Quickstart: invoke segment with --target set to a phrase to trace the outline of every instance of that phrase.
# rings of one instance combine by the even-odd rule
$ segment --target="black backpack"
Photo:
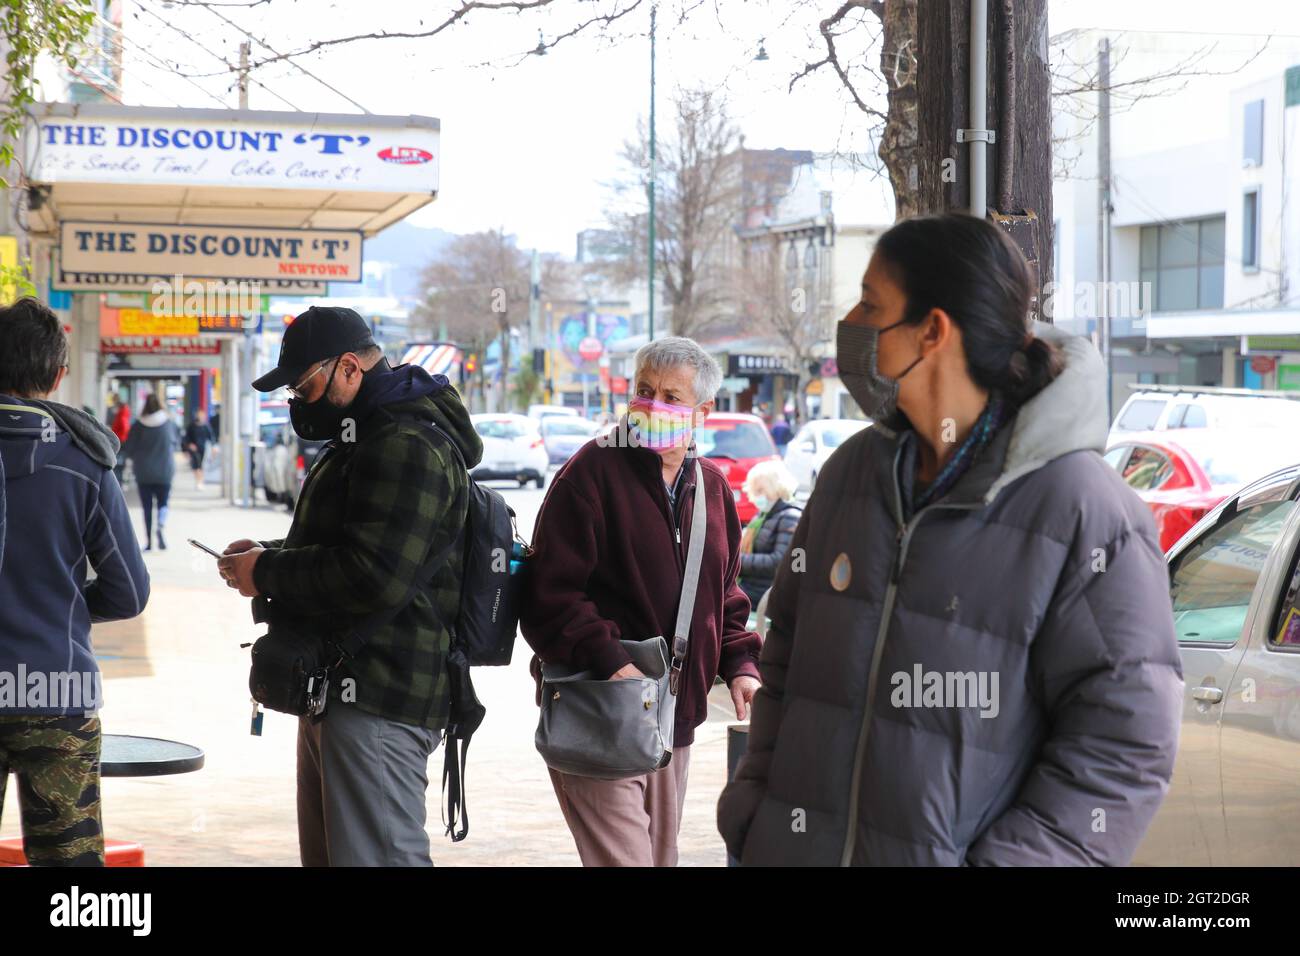
[[[468,483],[468,507],[461,539],[464,543],[461,594],[458,615],[453,627],[453,644],[460,649],[470,666],[504,666],[510,663],[518,627],[521,594],[526,560],[532,550],[518,537],[515,525],[516,514],[499,492],[483,486],[470,476],[459,446],[436,425],[429,423],[429,427],[447,441],[466,471]]]

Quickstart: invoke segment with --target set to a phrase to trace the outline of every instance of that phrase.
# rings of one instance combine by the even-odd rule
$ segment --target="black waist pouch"
[[[297,716],[320,716],[326,707],[330,673],[341,657],[338,649],[320,637],[274,620],[274,615],[268,613],[264,603],[260,610],[255,604],[254,615],[255,621],[269,623],[269,631],[253,644],[249,682],[250,692],[254,700],[268,709]]]

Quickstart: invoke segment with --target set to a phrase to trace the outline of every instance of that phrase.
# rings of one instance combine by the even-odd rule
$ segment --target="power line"
[[[141,4],[139,8],[156,19],[173,31],[221,62],[231,74],[238,75],[240,71],[221,55],[210,49],[202,42],[186,31],[174,25],[151,9]],[[265,90],[295,111],[304,113],[302,109],[260,81],[250,77],[250,81]],[[175,75],[186,76],[177,70]]]
[[[204,6],[208,11],[241,33],[255,40],[274,55],[278,57],[282,57],[292,66],[350,103],[364,113],[371,114],[369,110],[354,99],[308,70],[292,58],[286,57],[268,44],[265,39],[259,39],[246,31],[228,17],[209,6]]]
[[[153,53],[144,45],[129,37],[121,27],[101,17],[97,17],[102,23],[116,31],[116,42],[120,53],[125,53],[124,41],[130,43],[140,53],[152,61],[153,65],[161,70],[169,76],[178,76],[185,80],[205,95],[215,100],[222,108],[226,108],[226,103],[209,90],[188,77],[178,73],[165,61]],[[136,78],[152,89],[156,89],[136,73]],[[179,102],[169,96],[167,97],[179,106]]]

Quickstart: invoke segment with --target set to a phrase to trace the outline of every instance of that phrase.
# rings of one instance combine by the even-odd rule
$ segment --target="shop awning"
[[[441,374],[450,376],[451,372],[462,360],[462,352],[453,345],[440,343],[436,344],[419,344],[411,346],[402,357],[400,364],[415,364],[425,369],[431,375]]]
[[[438,193],[439,120],[421,116],[389,116],[208,109],[179,109],[98,104],[47,103],[35,107],[36,126],[28,129],[25,165],[30,193],[30,232],[54,235],[60,222],[74,221],[355,230],[369,237],[433,200]]]

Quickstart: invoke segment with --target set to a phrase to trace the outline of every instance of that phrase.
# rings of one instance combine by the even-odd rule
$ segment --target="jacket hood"
[[[1063,455],[1080,450],[1104,451],[1109,429],[1104,362],[1089,340],[1071,335],[1051,325],[1035,321],[1032,330],[1035,336],[1058,346],[1064,366],[1059,375],[1016,411],[1014,418],[999,430],[988,447],[959,479],[945,501],[989,504],[1009,484]],[[865,441],[885,439],[895,444],[915,442],[917,436],[901,411],[863,431]]]
[[[4,459],[4,473],[9,480],[29,475],[57,457],[70,445],[76,447],[101,466],[111,468],[116,465],[119,442],[116,436],[95,418],[78,409],[48,400],[18,399],[8,396],[0,396],[0,454]],[[47,440],[50,418],[54,423],[54,441]]]
[[[169,420],[166,411],[161,410],[141,416],[136,423],[152,428],[162,427]]]
[[[423,367],[407,364],[376,374],[367,384],[366,395],[363,400],[370,410],[386,406],[409,405],[409,411],[433,423],[450,436],[461,452],[467,468],[472,469],[481,461],[483,449],[481,438],[474,429],[469,413],[455,388],[444,375],[431,376]]]
[[[1064,368],[1056,378],[1020,408],[1015,418],[1001,473],[984,494],[984,500],[990,503],[1000,490],[1022,476],[1067,453],[1083,450],[1104,451],[1109,429],[1106,394],[1107,388],[1104,364],[1098,351],[1087,339],[1069,334],[1049,324],[1033,322],[1033,335],[1057,346],[1063,356]]]

